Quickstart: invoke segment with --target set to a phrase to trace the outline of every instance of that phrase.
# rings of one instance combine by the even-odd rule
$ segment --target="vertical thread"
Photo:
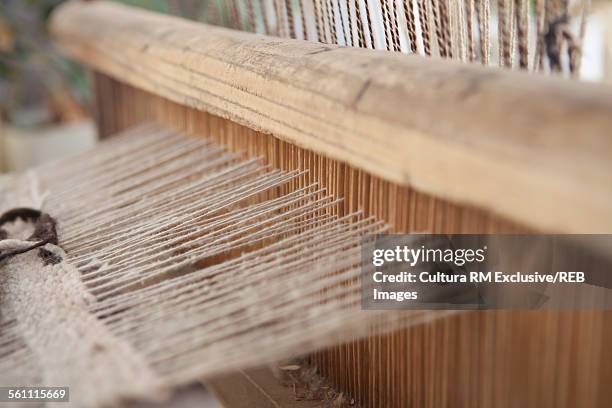
[[[527,15],[528,9],[526,0],[515,0],[515,10],[517,31],[518,43],[519,65],[521,69],[528,69],[528,36]]]
[[[270,35],[272,34],[272,31],[269,20],[268,11],[266,5],[268,1],[266,0],[259,0],[260,10],[262,17],[265,33],[265,34]]]
[[[431,0],[418,0],[419,16],[419,20],[421,28],[423,43],[424,54],[430,57],[431,53],[431,41],[430,32],[429,15],[430,9],[429,5]]]
[[[355,15],[355,11],[353,7],[354,0],[343,0],[345,7],[347,16],[348,34],[349,32],[350,42],[351,46],[361,48],[360,40],[358,32],[356,35],[357,25]]]
[[[432,0],[432,8],[433,16],[435,27],[435,32],[437,40],[438,50],[441,57],[447,57],[448,55],[446,48],[446,43],[444,39],[444,35],[442,25],[442,21],[440,13],[440,4],[442,0]]]
[[[500,66],[505,67],[510,67],[510,57],[509,34],[508,26],[507,21],[506,0],[498,0],[497,4],[498,6],[498,28],[499,42],[498,40],[499,48],[499,62]]]
[[[318,42],[327,42],[324,27],[325,27],[323,17],[324,19],[323,13],[322,0],[314,0],[315,27],[316,27]]]
[[[383,29],[385,44],[387,50],[393,50],[394,48],[391,38],[391,31],[389,7],[388,2],[391,0],[381,0],[382,5]]]
[[[252,32],[257,32],[256,22],[255,15],[253,0],[246,0],[247,14],[248,26],[248,30]]]
[[[413,4],[412,0],[404,0],[404,9],[407,27],[408,49],[409,52],[417,52],[416,26],[414,18]]]
[[[335,11],[333,5],[332,0],[327,0],[326,3],[327,13],[326,13],[328,17],[329,25],[331,36],[331,42],[334,44],[338,44],[337,32],[337,28],[335,15]]]
[[[392,37],[395,51],[401,51],[400,38],[399,24],[400,16],[400,12],[397,6],[396,0],[388,0],[390,5],[390,13],[392,32]]]
[[[374,33],[371,16],[371,12],[368,5],[369,4],[367,0],[364,0],[365,12],[367,22],[370,41],[371,47],[372,49],[376,48],[376,45],[374,37]]]
[[[284,20],[282,17],[282,6],[281,1],[283,0],[273,0],[274,4],[275,18],[276,26],[276,30],[277,36],[281,37],[285,37],[285,31]]]
[[[366,47],[365,35],[364,30],[361,13],[360,6],[360,0],[354,0],[353,3],[355,11],[355,15],[356,25],[358,37],[358,47]]]
[[[239,29],[241,28],[240,16],[239,15],[237,3],[238,0],[230,0],[230,25],[232,28]]]
[[[285,0],[285,6],[287,18],[287,21],[289,38],[296,38],[295,26],[294,25],[294,20],[292,4],[292,0]]]
[[[307,22],[306,18],[305,5],[304,0],[300,0],[299,4],[302,29],[303,37],[303,39],[308,40],[309,38]]]
[[[467,42],[468,60],[472,63],[475,59],[474,45],[473,32],[473,18],[474,0],[465,0],[465,7],[467,35]]]
[[[453,57],[453,53],[452,49],[453,45],[451,31],[450,19],[450,15],[448,5],[448,0],[439,0],[440,11],[441,25],[441,30],[444,43],[445,52],[447,57],[451,58]]]

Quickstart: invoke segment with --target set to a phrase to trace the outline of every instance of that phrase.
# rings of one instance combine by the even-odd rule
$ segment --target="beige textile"
[[[363,238],[386,230],[384,223],[355,214],[338,218],[337,201],[315,185],[296,190],[290,186],[302,173],[270,170],[255,160],[246,160],[204,139],[191,138],[153,125],[144,125],[117,137],[80,156],[41,167],[26,175],[13,175],[0,179],[0,211],[20,206],[40,208],[57,219],[60,247],[49,244],[44,248],[63,259],[58,265],[45,265],[35,250],[5,260],[0,266],[1,281],[0,359],[1,385],[70,386],[71,406],[86,407],[111,406],[124,399],[159,398],[172,387],[239,369],[275,362],[337,343],[422,322],[440,315],[423,312],[381,312],[361,310],[359,279],[362,264],[360,246]],[[12,226],[10,238],[24,237],[28,225],[24,222]]]

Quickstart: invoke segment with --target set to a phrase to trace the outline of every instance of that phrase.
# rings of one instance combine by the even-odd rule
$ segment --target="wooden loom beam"
[[[454,202],[473,204],[541,230],[578,233],[612,232],[612,159],[612,88],[418,57],[268,37],[209,26],[100,0],[92,3],[71,2],[59,8],[52,20],[51,30],[57,44],[70,55],[98,71],[178,103],[209,112],[358,167],[400,185],[408,185]]]
[[[541,406],[557,406],[559,398],[568,401],[567,406],[572,406],[572,401],[580,401],[581,406],[601,406],[602,402],[609,401],[609,387],[602,386],[610,380],[610,366],[596,362],[609,360],[611,334],[606,323],[610,321],[610,315],[598,312],[589,317],[578,313],[560,316],[554,313],[534,312],[513,312],[472,313],[418,327],[387,337],[376,337],[318,353],[313,361],[339,390],[347,391],[367,406],[388,408],[393,400],[396,407],[403,406],[401,401],[421,401],[424,396],[435,403],[441,399],[452,401],[452,406],[494,406],[513,406],[519,403]],[[365,176],[365,184],[356,183],[356,173],[344,172],[344,166],[327,158],[320,161],[314,156],[332,155],[325,144],[314,144],[309,148],[323,154],[311,154],[305,149],[294,148],[289,144],[293,139],[287,129],[271,130],[271,118],[263,118],[257,123],[246,121],[244,112],[236,109],[232,104],[220,105],[211,95],[208,87],[204,93],[200,88],[212,83],[203,84],[199,75],[177,74],[179,79],[187,78],[197,92],[191,96],[179,82],[168,87],[168,71],[162,60],[146,59],[142,56],[125,57],[131,35],[124,32],[125,42],[119,45],[99,43],[89,34],[83,38],[65,38],[85,48],[74,55],[94,68],[100,107],[108,128],[117,131],[133,124],[153,119],[174,128],[186,130],[203,136],[210,135],[216,142],[226,144],[232,149],[248,149],[250,154],[266,156],[276,166],[293,170],[298,162],[316,176],[312,181],[323,181],[333,194],[344,198],[352,210],[363,210],[398,227],[399,231],[424,231],[447,232],[449,227],[454,231],[501,232],[507,229],[483,223],[484,217],[465,214],[462,208],[459,217],[445,211],[446,206],[438,200],[420,200],[410,187],[400,187],[401,194],[392,186],[381,188],[376,177]],[[244,406],[245,399],[272,406],[285,406],[293,397],[290,387],[284,390],[265,372],[256,369],[258,376],[249,371],[237,373],[209,384],[229,406]],[[113,60],[128,61],[147,82],[119,69],[115,71],[99,61],[90,60],[87,53],[100,53],[95,47],[112,51]],[[167,44],[168,52],[179,51],[173,58],[184,54],[191,56],[185,59],[177,58],[176,68],[207,69],[209,62],[202,60],[189,49],[183,50],[179,41]],[[230,81],[226,84],[232,91],[227,94],[236,98],[253,87],[248,81],[235,90],[236,73],[241,72],[240,63],[232,63],[228,72],[215,71],[215,78]],[[460,352],[461,359],[445,360],[444,365],[428,354],[429,344],[435,338],[461,338],[449,347],[436,348],[436,354]],[[274,119],[284,120],[283,111],[270,109],[264,102],[272,97],[278,99],[285,84],[266,80],[266,88],[273,90],[261,98],[264,111]],[[111,19],[111,25],[117,17],[132,14],[133,9],[120,8],[120,13],[97,13],[93,18],[78,21],[95,29],[90,22]],[[274,46],[304,43],[267,38],[270,57],[249,63],[258,66],[282,52]],[[240,36],[244,34],[215,29],[197,24],[199,35],[196,43],[206,44],[202,29],[210,36],[210,30]],[[570,144],[568,138],[566,158],[572,155],[570,149],[587,149],[590,153],[595,152],[592,140],[582,145]],[[319,80],[327,84],[329,74],[338,79],[344,75],[328,68],[319,70]],[[559,132],[570,120],[559,116],[558,121],[548,124],[552,132]],[[172,28],[167,21],[185,21],[164,18],[162,23],[155,24],[157,31]],[[353,197],[353,189],[346,189],[346,185],[365,185],[366,190]],[[525,190],[501,193],[496,200],[501,203],[513,193],[519,197]],[[596,159],[592,164],[593,175],[598,168],[604,175],[610,172]],[[275,134],[273,138],[234,123],[241,123]],[[556,149],[544,150],[535,140],[536,152],[544,158]],[[426,112],[425,119],[449,118],[437,112]],[[321,116],[323,112],[315,105],[307,105],[305,110]],[[156,49],[162,42],[151,39],[145,50]],[[313,124],[297,122],[291,124],[300,131]],[[560,211],[555,200],[559,196],[554,196],[549,207],[551,211]],[[318,92],[336,98],[330,90],[321,88],[317,81]],[[493,163],[489,170],[494,174],[485,176],[498,177],[499,168]],[[361,168],[360,162],[349,155],[344,160]],[[460,136],[466,137],[456,124],[446,122]],[[149,70],[163,68],[164,76],[152,75]],[[309,140],[297,134],[296,144],[304,145]],[[475,92],[480,109],[486,109],[479,92]],[[590,202],[582,202],[578,210],[589,211]],[[258,106],[251,99],[244,98],[250,108]],[[469,119],[476,121],[484,120],[482,113]],[[601,156],[609,156],[609,149],[599,149]],[[557,176],[561,178],[574,175],[569,172],[561,172]],[[378,101],[382,107],[389,106],[388,99]],[[584,114],[584,107],[579,115],[586,121],[590,113]],[[397,208],[387,209],[387,203],[398,203]],[[426,379],[425,383],[414,384],[414,378]],[[283,67],[289,66],[285,57],[279,59]],[[230,120],[220,119],[206,111],[222,115]],[[549,143],[552,147],[562,139],[553,138]],[[365,129],[363,134],[378,137],[375,133]],[[302,75],[305,69],[295,68],[296,75]],[[532,81],[536,91],[540,89],[539,81]],[[451,156],[448,160],[453,165],[460,163]],[[473,153],[477,159],[482,152],[476,148]],[[386,54],[369,52],[371,56],[381,57]],[[235,48],[229,47],[227,56],[233,55]],[[80,13],[73,13],[71,18],[81,19]],[[536,115],[526,115],[526,119],[537,120]],[[322,132],[328,129],[323,122],[319,128]],[[533,390],[529,395],[515,390]],[[449,221],[462,219],[459,226]],[[317,165],[324,169],[317,177]],[[392,216],[405,213],[407,219]],[[346,132],[349,141],[356,135]],[[117,35],[123,30],[113,25]],[[145,23],[138,30],[149,30]],[[123,37],[119,34],[115,39],[121,43]],[[426,137],[435,137],[436,133],[426,133]],[[591,130],[584,128],[584,132],[592,136]],[[595,335],[603,327],[606,333]],[[102,62],[110,55],[101,54]],[[245,49],[245,43],[240,39],[241,49]],[[471,193],[472,184],[464,187]],[[247,35],[243,38],[265,38]],[[203,66],[199,67],[193,61],[200,61]],[[283,146],[291,146],[291,154]],[[385,196],[385,204],[377,200]],[[75,30],[77,37],[85,35]],[[557,350],[567,351],[557,356]],[[394,356],[392,360],[385,360],[386,356]],[[446,384],[456,384],[448,390]],[[572,98],[567,91],[564,98]],[[475,370],[473,362],[480,362]],[[337,52],[324,50],[323,54]],[[549,363],[559,360],[557,366]],[[132,24],[138,24],[139,19],[135,19]],[[274,63],[270,69],[275,74]],[[581,95],[591,95],[589,90]],[[441,393],[439,387],[449,392]],[[220,50],[215,56],[224,55]],[[458,74],[454,80],[464,77]],[[373,92],[367,89],[363,95]],[[329,117],[338,117],[331,112]],[[301,161],[304,156],[309,162]],[[279,404],[279,397],[285,402]],[[553,100],[548,103],[556,106]]]

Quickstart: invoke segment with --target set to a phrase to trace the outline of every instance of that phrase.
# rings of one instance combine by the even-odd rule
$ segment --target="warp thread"
[[[484,65],[494,64],[501,67],[576,76],[580,66],[581,46],[590,0],[578,0],[578,5],[570,10],[568,0],[537,0],[533,7],[527,0],[360,0],[350,1],[324,0],[272,0],[272,6],[267,8],[267,2],[255,2],[251,0],[226,0],[219,4],[230,9],[228,20],[220,19],[214,8],[204,16],[205,22],[239,29],[244,26],[249,31],[271,35],[309,40],[308,30],[312,28],[317,41],[347,46],[384,49],[390,51],[457,59],[463,61],[480,63]],[[297,29],[296,20],[300,20],[301,31]],[[271,16],[275,24],[267,22]],[[488,27],[499,27],[495,31]],[[247,21],[242,22],[242,14]]]
[[[54,215],[61,247],[48,248],[63,258],[60,264],[32,267],[34,253],[8,258],[0,267],[1,310],[8,312],[0,318],[0,352],[7,357],[0,361],[0,372],[11,372],[10,381],[31,384],[39,373],[46,373],[40,380],[71,381],[71,397],[83,407],[96,407],[130,397],[156,396],[163,389],[243,369],[273,363],[361,337],[389,332],[446,316],[451,312],[403,311],[365,311],[361,309],[362,242],[388,229],[383,222],[355,213],[339,217],[339,201],[315,184],[295,188],[305,172],[271,170],[255,159],[247,160],[205,139],[196,139],[150,124],[137,127],[103,143],[90,152],[36,169],[41,185],[49,191],[44,211]],[[0,192],[11,195],[12,190],[0,184]]]

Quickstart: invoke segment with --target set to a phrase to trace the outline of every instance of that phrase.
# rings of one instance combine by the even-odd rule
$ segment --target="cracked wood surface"
[[[204,110],[353,165],[379,177],[461,203],[473,204],[542,231],[581,233],[612,232],[612,88],[535,75],[383,52],[276,38],[229,30],[103,1],[90,2],[70,2],[60,7],[53,17],[51,27],[56,43],[69,55],[95,69],[131,85],[193,108]]]

